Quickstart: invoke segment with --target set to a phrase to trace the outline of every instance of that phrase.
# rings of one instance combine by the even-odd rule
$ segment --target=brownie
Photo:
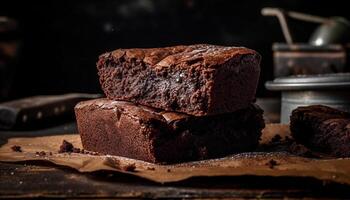
[[[84,149],[105,154],[122,156],[157,163],[172,163],[193,160],[199,160],[220,157],[233,153],[253,150],[257,147],[258,143],[264,123],[262,116],[263,111],[254,104],[249,105],[247,108],[231,113],[219,115],[198,117],[180,113],[160,111],[156,109],[127,102],[104,99],[97,99],[79,103],[75,108],[78,128]]]
[[[247,107],[254,100],[260,72],[260,56],[256,51],[241,47],[228,47],[203,44],[198,45],[178,46],[161,48],[139,49],[120,49],[101,55],[97,64],[98,74],[102,88],[108,99],[128,101],[164,110],[181,112],[197,116],[220,114],[231,112]]]
[[[338,157],[350,157],[350,113],[345,112],[332,108],[326,106],[318,105],[313,105],[315,106],[299,107],[293,111],[290,120],[290,127],[292,134],[296,141],[300,143],[313,150],[329,154],[330,155]]]

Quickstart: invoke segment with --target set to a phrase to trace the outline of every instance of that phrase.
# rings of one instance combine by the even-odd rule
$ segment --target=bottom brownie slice
[[[313,150],[329,154],[330,155],[338,157],[350,157],[350,113],[345,112],[325,106],[319,105],[314,105],[316,106],[299,107],[293,111],[290,120],[290,127],[292,134],[296,141],[308,147]]]
[[[106,154],[122,156],[152,162],[170,163],[221,157],[233,153],[254,150],[258,144],[262,129],[264,128],[263,111],[253,104],[248,108],[231,113],[213,116],[197,117],[175,112],[164,112],[148,107],[133,104],[128,102],[103,99],[97,99],[88,101],[80,102],[75,108],[78,128],[82,141],[83,147],[88,150]]]

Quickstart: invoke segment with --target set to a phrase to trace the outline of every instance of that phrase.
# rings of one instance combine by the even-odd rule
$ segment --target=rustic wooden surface
[[[325,198],[350,198],[350,188],[343,185],[328,183],[321,183],[311,179],[266,178],[244,177],[198,178],[183,182],[163,185],[155,183],[131,176],[105,172],[82,174],[70,169],[49,165],[46,163],[18,163],[14,164],[4,163],[0,163],[0,193],[2,198],[31,198],[35,197],[54,198],[227,198],[231,197],[242,198],[312,198],[320,197]]]
[[[163,198],[240,198],[244,199],[249,198],[289,198],[293,199],[304,198],[350,198],[350,186],[326,182],[322,182],[309,178],[282,178],[260,177],[248,177],[250,176],[238,177],[194,178],[189,180],[170,184],[158,184],[139,178],[123,174],[106,172],[90,173],[79,173],[73,169],[57,166],[44,162],[34,162],[6,163],[0,162],[0,198],[33,198],[37,197],[46,198],[69,198],[73,199],[82,198]],[[56,134],[63,131],[68,132],[74,131],[75,126],[71,124],[63,126],[39,131],[13,132],[4,132],[0,133],[0,138],[6,142],[6,138],[15,136],[48,135]]]

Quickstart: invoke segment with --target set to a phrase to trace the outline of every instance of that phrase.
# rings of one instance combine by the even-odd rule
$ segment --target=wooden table
[[[0,198],[33,198],[37,197],[46,198],[67,198],[71,199],[92,198],[162,198],[231,198],[233,197],[243,199],[256,198],[315,198],[319,197],[326,198],[350,198],[350,186],[333,183],[322,182],[309,178],[289,178],[253,177],[249,176],[239,177],[221,177],[193,178],[189,180],[176,183],[166,184],[160,184],[132,176],[123,174],[106,172],[86,173],[80,173],[72,169],[51,164],[44,162],[34,162],[6,163],[0,162]],[[7,138],[16,136],[51,135],[59,133],[65,133],[74,132],[75,128],[74,124],[70,124],[43,130],[18,132],[0,132],[2,141]]]

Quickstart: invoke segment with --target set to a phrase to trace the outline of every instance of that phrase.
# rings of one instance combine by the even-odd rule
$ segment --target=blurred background
[[[100,1],[92,0],[81,0],[69,1],[61,0],[39,1],[26,1],[12,0],[2,2],[0,8],[0,16],[7,16],[6,20],[2,17],[0,23],[0,101],[41,94],[56,94],[76,92],[101,93],[95,68],[95,64],[100,54],[118,48],[155,47],[184,44],[205,43],[234,46],[245,46],[256,50],[262,54],[262,71],[257,97],[264,97],[273,96],[272,92],[267,91],[264,86],[264,82],[273,79],[272,43],[285,41],[277,19],[272,17],[265,17],[261,15],[261,7],[279,7],[284,9],[303,12],[326,17],[333,16],[343,16],[349,19],[350,12],[346,9],[348,2],[339,0],[327,1],[276,0],[272,1],[250,0],[240,1],[218,0],[107,0]],[[296,42],[306,42],[317,25],[312,23],[291,20],[290,25]]]

